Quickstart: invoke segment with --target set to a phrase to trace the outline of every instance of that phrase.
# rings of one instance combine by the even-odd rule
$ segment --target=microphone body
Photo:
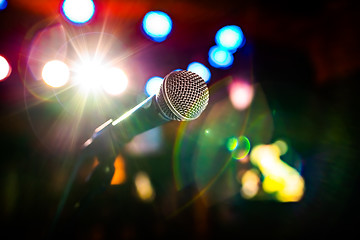
[[[120,147],[130,141],[133,137],[146,131],[159,126],[169,121],[161,112],[156,102],[156,95],[155,95],[148,98],[126,113],[116,120],[110,119],[106,122],[94,130],[93,134],[82,146],[83,151],[89,154],[101,153],[103,151],[109,151],[109,149],[116,149],[116,147]]]
[[[172,120],[181,121],[187,121],[195,119],[201,114],[208,104],[209,95],[207,86],[204,80],[198,75],[189,71],[176,71],[172,72],[165,77],[158,93],[148,98],[115,120],[110,119],[96,129],[91,137],[82,145],[82,150],[88,154],[98,154],[105,151],[114,150],[118,147],[123,145],[130,141],[134,136]]]

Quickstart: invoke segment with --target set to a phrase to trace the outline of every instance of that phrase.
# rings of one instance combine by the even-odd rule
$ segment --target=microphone
[[[174,71],[165,76],[163,81],[157,94],[151,96],[136,106],[125,113],[117,119],[110,119],[96,129],[91,137],[82,145],[82,149],[89,154],[94,154],[106,151],[123,145],[130,141],[133,137],[141,133],[170,121],[189,121],[198,118],[207,106],[209,98],[209,93],[207,85],[203,79],[195,73],[185,70],[180,71]]]

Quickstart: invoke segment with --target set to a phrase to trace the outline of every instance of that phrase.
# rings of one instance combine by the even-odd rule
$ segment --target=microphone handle
[[[156,97],[155,95],[148,98],[115,120],[110,119],[95,130],[91,138],[90,138],[83,144],[82,149],[85,154],[90,154],[95,155],[107,151],[113,151],[127,143],[135,136],[139,134],[168,122],[169,120],[164,117],[156,101]]]

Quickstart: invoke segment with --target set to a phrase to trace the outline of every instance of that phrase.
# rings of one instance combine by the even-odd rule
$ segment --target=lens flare
[[[49,85],[50,86],[55,88],[64,86],[68,81],[69,80],[70,72],[68,66],[63,62],[59,60],[54,60],[47,62],[43,68],[42,73],[42,77],[45,83]]]
[[[74,69],[76,73],[75,80],[76,84],[80,87],[80,89],[86,93],[91,92],[95,92],[99,91],[102,87],[102,82],[106,73],[105,68],[100,61],[99,61],[95,59],[91,60],[87,60],[83,62],[80,66],[75,69]]]
[[[238,142],[238,141],[236,137],[231,137],[233,138],[229,138],[227,142],[227,148],[230,152],[234,150],[235,150],[236,146],[237,148]]]
[[[232,152],[232,157],[239,160],[245,158],[248,154],[250,150],[250,142],[248,138],[244,136],[240,136],[237,140],[237,144],[233,151]]]
[[[63,2],[62,9],[63,13],[66,17],[68,19],[72,22],[74,23],[81,24],[88,22],[93,16],[95,11],[95,6],[93,1],[91,0],[66,0]]]
[[[160,11],[151,11],[146,14],[143,20],[143,29],[144,31],[153,41],[160,42],[164,41],[172,30],[172,21],[170,17],[165,13]]]
[[[10,75],[11,71],[11,67],[7,60],[2,56],[0,54],[0,81],[4,80],[5,79]]]

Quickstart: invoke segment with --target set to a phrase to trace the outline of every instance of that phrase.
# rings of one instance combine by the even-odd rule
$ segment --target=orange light
[[[119,185],[123,183],[126,179],[125,168],[125,164],[124,159],[120,156],[122,155],[118,155],[115,160],[114,165],[115,169],[113,177],[111,181],[111,185]]]

